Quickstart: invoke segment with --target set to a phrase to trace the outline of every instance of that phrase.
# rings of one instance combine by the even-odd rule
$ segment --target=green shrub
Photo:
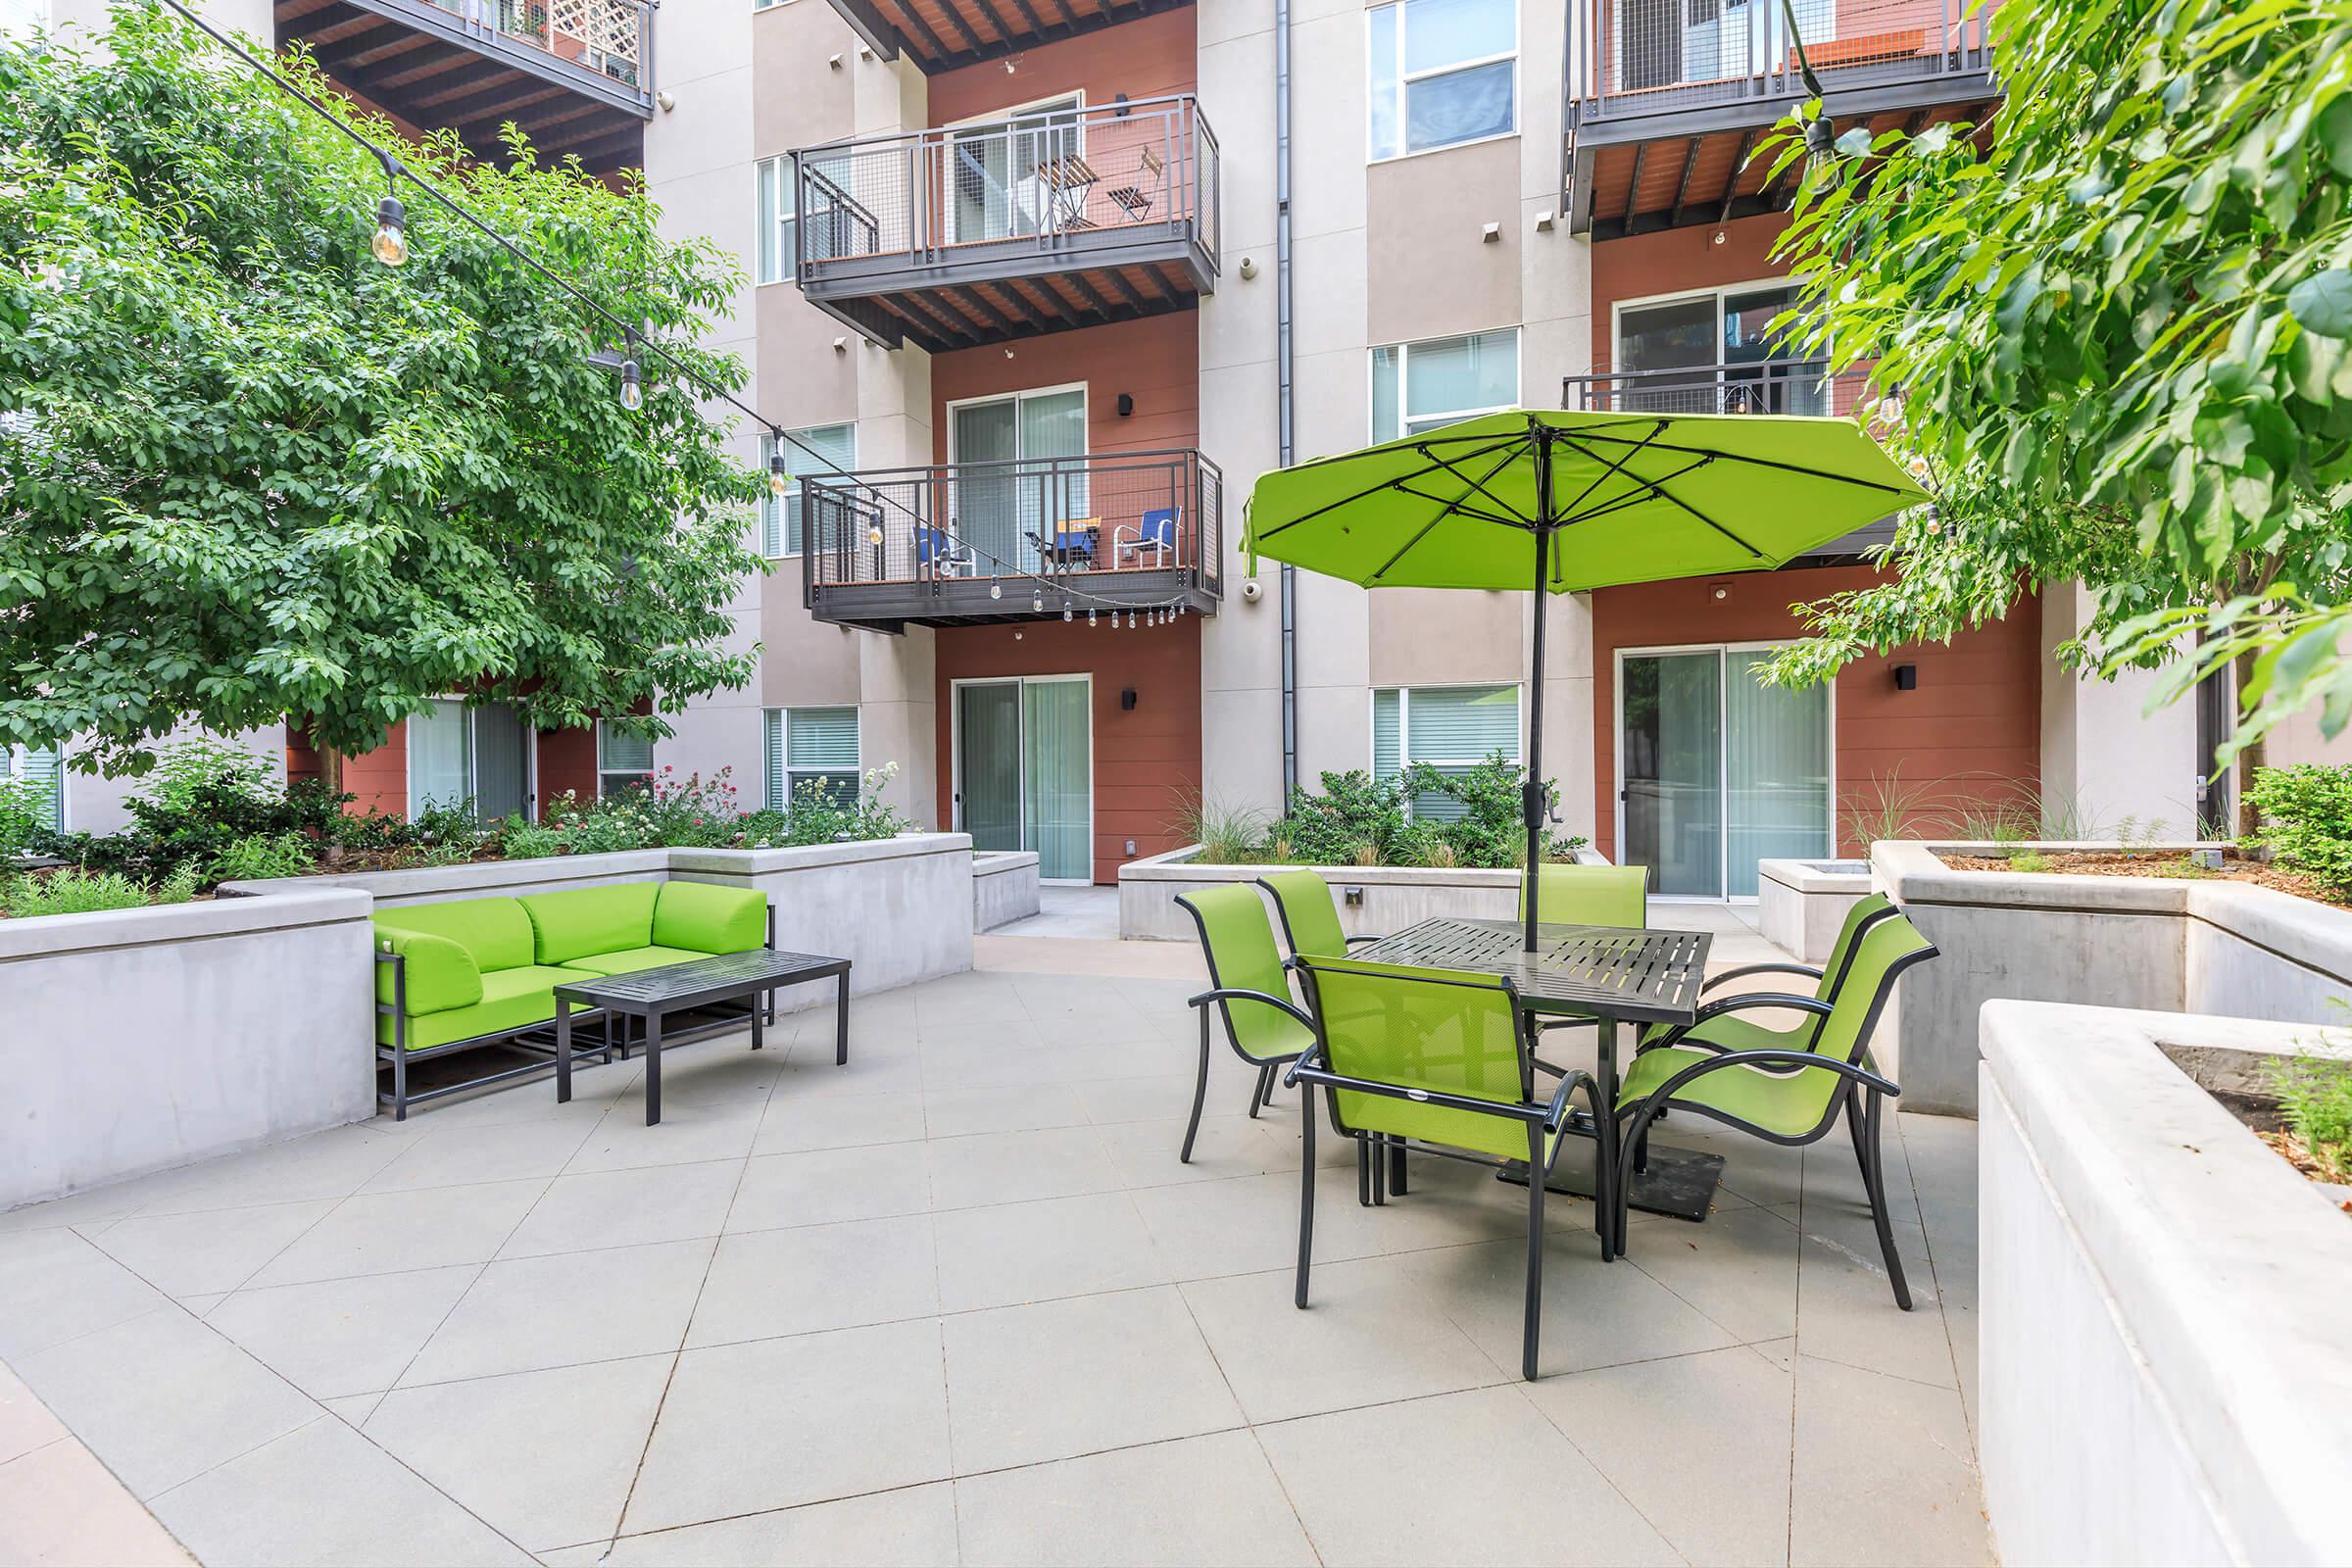
[[[194,894],[193,877],[183,872],[154,890],[119,872],[89,871],[65,867],[41,877],[19,875],[0,888],[0,909],[18,918],[139,907],[154,903],[183,902]]]
[[[2289,767],[2256,769],[2248,797],[2260,814],[2261,833],[2244,841],[2244,848],[2269,849],[2279,862],[2305,872],[2332,895],[2352,895],[2352,767],[2306,764]]]
[[[9,776],[0,778],[0,865],[28,854],[37,839],[48,832],[47,808],[47,788],[27,778]]]
[[[783,840],[763,847],[785,847],[892,838],[911,824],[880,799],[882,789],[897,775],[896,762],[865,771],[858,794],[849,800],[817,779],[805,780],[794,794],[785,819]]]
[[[209,870],[215,881],[239,881],[309,875],[316,867],[314,841],[298,831],[288,831],[275,834],[257,834],[231,841],[215,858]]]
[[[428,801],[409,818],[409,844],[424,848],[462,844],[469,857],[485,834],[471,798],[442,802]]]
[[[2335,1181],[2352,1182],[2352,1061],[2306,1056],[2290,1059],[2274,1070],[2272,1085],[2288,1127]]]
[[[642,808],[640,792],[632,791],[611,801],[583,800],[568,791],[548,805],[542,819],[552,825],[570,854],[589,854],[643,849],[655,843],[652,824]]]
[[[1201,863],[1230,864],[1250,862],[1261,856],[1267,822],[1262,813],[1218,803],[1198,790],[1179,793],[1176,820],[1170,826],[1186,843],[1200,845]]]
[[[1320,795],[1301,788],[1294,791],[1284,817],[1268,833],[1288,846],[1288,858],[1298,863],[1341,865],[1356,863],[1358,846],[1371,845],[1381,860],[1388,860],[1405,830],[1404,794],[1398,781],[1378,779],[1363,770],[1322,773]]]
[[[2009,855],[2008,863],[2010,870],[2026,873],[2043,873],[2051,870],[2055,862],[2047,854],[2034,850],[2021,850]]]
[[[530,822],[527,818],[517,815],[506,819],[496,830],[500,854],[507,859],[529,859],[555,857],[564,851],[564,836],[551,825]]]
[[[1510,868],[1523,864],[1526,842],[1522,792],[1526,771],[1497,753],[1478,764],[1450,772],[1416,763],[1396,779],[1378,779],[1362,769],[1321,774],[1321,792],[1295,790],[1285,814],[1271,822],[1229,808],[1213,809],[1188,797],[1172,829],[1204,849],[1202,859],[1221,863]],[[1546,831],[1543,851],[1548,859],[1563,857],[1587,841]],[[1557,791],[1546,789],[1546,806],[1557,806]]]

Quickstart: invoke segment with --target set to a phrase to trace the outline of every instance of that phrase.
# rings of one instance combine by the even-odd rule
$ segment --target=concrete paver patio
[[[1843,1138],[1795,1152],[1676,1118],[1664,1136],[1728,1154],[1717,1213],[1703,1226],[1636,1215],[1627,1261],[1600,1263],[1584,1201],[1551,1204],[1542,1381],[1518,1380],[1522,1194],[1467,1167],[1418,1160],[1410,1196],[1378,1210],[1356,1205],[1350,1150],[1322,1139],[1313,1308],[1291,1306],[1299,1142],[1295,1094],[1257,1121],[1243,1115],[1250,1074],[1219,1047],[1197,1160],[1177,1163],[1194,1059],[1192,955],[1173,947],[987,938],[982,971],[858,1001],[850,1065],[834,1066],[829,1009],[786,1020],[758,1055],[737,1036],[686,1048],[665,1062],[664,1122],[646,1129],[635,1064],[586,1071],[570,1105],[531,1083],[0,1215],[0,1354],[56,1421],[17,1415],[1,1376],[0,1557],[105,1558],[101,1538],[58,1530],[48,1482],[85,1448],[203,1562],[1981,1562],[1988,1557],[1974,1462],[1975,1161],[1973,1124],[1901,1115],[1888,1170],[1918,1310],[1895,1310]]]

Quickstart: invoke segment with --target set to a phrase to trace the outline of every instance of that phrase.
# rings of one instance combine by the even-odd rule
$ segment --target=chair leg
[[[1646,1161],[1648,1134],[1646,1125],[1635,1141],[1631,1161],[1632,1172],[1645,1172],[1647,1167]]]
[[[1354,1139],[1356,1153],[1359,1205],[1369,1207],[1372,1201],[1371,1177],[1371,1156],[1368,1139],[1359,1135]]]
[[[1295,1300],[1298,1309],[1305,1309],[1308,1299],[1316,1168],[1313,1095],[1310,1087],[1302,1085],[1300,1097],[1302,1120],[1302,1162],[1300,1210]]]
[[[1388,1197],[1388,1165],[1385,1135],[1371,1135],[1371,1166],[1372,1200],[1375,1206],[1385,1206]]]
[[[1406,1195],[1408,1188],[1407,1182],[1406,1150],[1404,1141],[1400,1137],[1393,1143],[1391,1151],[1391,1185],[1395,1194],[1400,1197]]]
[[[1870,1191],[1870,1164],[1864,1149],[1865,1137],[1862,1122],[1861,1093],[1858,1089],[1849,1092],[1846,1098],[1845,1118],[1851,1145],[1864,1185],[1866,1198]]]
[[[1250,1118],[1255,1119],[1268,1092],[1272,1071],[1271,1065],[1261,1066],[1250,1101],[1249,1113]]]
[[[1268,1107],[1272,1106],[1274,1091],[1279,1082],[1279,1068],[1281,1064],[1277,1062],[1268,1064],[1265,1072],[1263,1093],[1260,1103]]]
[[[1882,1097],[1873,1090],[1863,1116],[1868,1153],[1864,1163],[1865,1180],[1877,1232],[1896,1301],[1901,1310],[1910,1311],[1913,1304],[1900,1259],[1891,1233],[1883,1179],[1883,1155],[1881,1142]]]
[[[1544,1134],[1540,1127],[1529,1128],[1528,1224],[1523,1336],[1523,1379],[1532,1382],[1537,1380],[1541,1322],[1544,1240],[1544,1218],[1547,1174],[1544,1162]]]
[[[1180,1156],[1180,1162],[1190,1163],[1204,1102],[1210,1050],[1208,1009],[1204,1004],[1197,1009],[1200,1019],[1198,1075],[1191,1114]]]

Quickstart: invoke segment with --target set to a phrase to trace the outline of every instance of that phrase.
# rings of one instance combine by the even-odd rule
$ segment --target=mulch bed
[[[2322,1163],[2305,1144],[2290,1130],[2257,1131],[2257,1136],[2301,1174],[2315,1183],[2335,1186],[2345,1185],[2342,1176]],[[2352,1214],[2352,1199],[2343,1199],[2338,1205],[2346,1214]]]
[[[2225,850],[2222,869],[2215,871],[2184,864],[2185,856],[2172,852],[2113,851],[2043,852],[2044,865],[2035,874],[2056,873],[2242,881],[2341,907],[2352,907],[2352,897],[2330,894],[2305,874]],[[2008,872],[2016,869],[2007,856],[1944,855],[1940,858],[1954,869]]]

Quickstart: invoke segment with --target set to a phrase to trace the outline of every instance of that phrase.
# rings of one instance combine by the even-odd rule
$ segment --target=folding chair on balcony
[[[1674,1042],[1641,1052],[1626,1076],[1613,1113],[1624,1126],[1617,1148],[1632,1151],[1611,1179],[1617,1234],[1624,1237],[1631,1172],[1642,1167],[1648,1127],[1668,1107],[1706,1116],[1784,1147],[1810,1146],[1842,1118],[1847,1126],[1895,1300],[1906,1311],[1913,1305],[1889,1224],[1880,1145],[1885,1102],[1900,1096],[1900,1087],[1874,1070],[1868,1043],[1894,985],[1904,971],[1936,956],[1936,950],[1899,913],[1868,922],[1858,938],[1834,999],[1756,993],[1723,1000]],[[1801,1046],[1751,1044],[1727,1015],[1740,1008],[1791,1008],[1812,1015],[1815,1023]]]
[[[945,530],[933,526],[917,524],[914,531],[916,561],[918,567],[934,575],[946,577],[967,577],[975,574],[974,556],[969,546],[956,543]]]
[[[1236,1055],[1258,1070],[1248,1109],[1252,1119],[1270,1096],[1276,1071],[1294,1061],[1312,1041],[1312,1023],[1293,999],[1288,972],[1276,946],[1264,904],[1250,887],[1227,884],[1187,893],[1175,900],[1194,917],[1201,942],[1212,988],[1188,1000],[1199,1015],[1200,1049],[1196,1091],[1179,1160],[1190,1163],[1205,1098],[1210,1057],[1210,1006],[1213,1003],[1223,1022],[1227,1043]]]
[[[1121,524],[1114,531],[1114,564],[1119,566],[1144,565],[1146,554],[1151,556],[1150,566],[1164,567],[1175,564],[1179,514],[1178,509],[1156,509],[1143,513],[1138,524]]]
[[[1379,1183],[1389,1163],[1400,1164],[1405,1150],[1491,1167],[1524,1159],[1529,1164],[1522,1374],[1531,1382],[1537,1376],[1546,1179],[1572,1121],[1571,1093],[1581,1086],[1597,1116],[1598,1088],[1589,1073],[1567,1073],[1548,1101],[1538,1101],[1525,1089],[1529,1045],[1517,993],[1506,978],[1457,971],[1307,956],[1296,963],[1306,984],[1315,1041],[1292,1067],[1285,1081],[1303,1085],[1301,1203],[1295,1301],[1303,1310],[1308,1298],[1315,1191],[1315,1090],[1322,1090],[1332,1129],[1358,1142],[1359,1201],[1381,1201]],[[1368,1200],[1360,1188],[1368,1166],[1374,1186]]]
[[[1149,218],[1165,185],[1164,162],[1156,148],[1148,145],[1143,148],[1139,162],[1139,174],[1136,182],[1111,188],[1107,194],[1129,222],[1139,222]]]

